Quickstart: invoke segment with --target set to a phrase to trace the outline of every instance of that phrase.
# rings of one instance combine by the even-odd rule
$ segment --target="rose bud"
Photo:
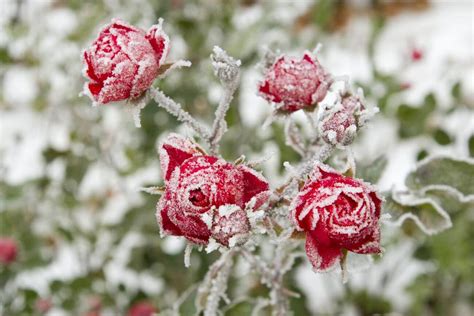
[[[17,243],[14,239],[6,237],[2,238],[0,238],[0,263],[4,265],[8,265],[15,261],[17,257],[18,251]]]
[[[159,69],[163,64],[169,50],[169,39],[162,29],[162,20],[160,19],[159,24],[152,26],[147,32],[119,20],[113,19],[111,23],[103,28],[96,39],[89,48],[84,51],[83,55],[85,66],[84,74],[90,80],[85,86],[85,91],[97,104],[104,104],[115,101],[138,98],[149,88],[159,73]]]
[[[319,130],[323,140],[327,143],[335,145],[335,144],[348,145],[353,141],[357,131],[360,126],[359,118],[365,109],[359,97],[347,94],[347,95],[342,96],[341,102],[328,109],[324,112],[319,124]]]
[[[165,183],[165,191],[157,205],[157,217],[162,233],[178,236],[183,236],[192,242],[199,244],[207,244],[212,236],[216,241],[225,246],[229,246],[229,239],[236,235],[247,233],[249,229],[245,211],[248,205],[251,211],[255,210],[265,203],[270,194],[268,182],[258,173],[245,165],[234,165],[214,156],[205,155],[198,145],[187,139],[172,133],[162,144],[159,151],[161,167]],[[235,228],[229,227],[236,224]]]
[[[157,311],[154,306],[150,303],[145,301],[141,302],[139,302],[130,307],[129,312],[128,310],[127,316],[154,316]]]
[[[313,110],[318,103],[326,96],[328,89],[332,82],[331,76],[324,70],[317,58],[307,51],[301,59],[293,58],[284,55],[280,57],[267,69],[264,77],[264,81],[259,84],[259,94],[267,100],[276,104],[276,110],[280,112],[293,112],[302,109],[309,110]]]
[[[372,185],[366,183],[361,180],[343,176],[327,166],[319,165],[310,176],[291,205],[291,216],[298,230],[306,232],[306,253],[315,271],[326,271],[340,261],[345,251],[361,254],[374,254],[381,253],[379,221],[380,217],[382,200]]]

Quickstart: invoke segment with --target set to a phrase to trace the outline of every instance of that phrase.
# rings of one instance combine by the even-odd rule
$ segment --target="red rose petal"
[[[306,233],[306,243],[305,247],[306,253],[308,258],[315,270],[321,272],[326,271],[338,263],[342,256],[342,252],[340,248],[336,246],[323,245],[310,233]]]
[[[254,170],[245,166],[241,165],[237,167],[242,171],[243,176],[244,188],[243,202],[246,204],[253,198],[261,193],[269,190],[269,185],[264,177]],[[266,198],[268,198],[268,195],[260,195],[260,197],[257,201],[255,205],[255,209],[258,209],[262,204],[266,202]]]
[[[199,153],[195,144],[188,139],[181,136],[173,133],[168,136],[162,144],[159,151],[160,161],[162,172],[164,176],[165,181],[168,181],[171,177],[172,172],[178,167],[187,159]]]

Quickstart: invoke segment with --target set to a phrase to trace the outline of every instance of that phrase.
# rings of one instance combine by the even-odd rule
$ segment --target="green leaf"
[[[433,134],[433,137],[436,142],[441,145],[447,145],[451,143],[452,141],[452,140],[449,134],[446,133],[443,129],[439,128],[435,130]]]
[[[444,187],[448,186],[463,195],[459,198],[464,199],[474,197],[474,159],[468,159],[464,160],[445,157],[434,157],[423,160],[418,166],[416,170],[409,174],[406,180],[406,184],[410,189],[424,191],[429,190],[434,187]]]
[[[418,107],[416,107],[404,104],[400,105],[397,111],[397,117],[400,122],[399,135],[403,138],[407,138],[414,137],[426,132],[427,128],[427,121],[432,112],[435,110],[437,102],[435,96],[432,94],[428,94],[425,99],[422,105]]]
[[[408,219],[412,220],[423,232],[429,235],[436,234],[451,227],[452,225],[451,219],[447,212],[442,207],[438,201],[430,197],[422,196],[407,192],[393,192],[386,200],[383,206],[385,212],[391,214],[391,220],[388,222],[396,226],[400,226]]]
[[[462,83],[458,82],[454,84],[451,90],[451,94],[456,101],[462,100],[461,99],[461,84]]]
[[[387,165],[387,159],[385,156],[381,156],[376,158],[373,162],[367,165],[358,165],[356,171],[356,177],[362,179],[366,181],[374,184],[378,182],[384,171]]]

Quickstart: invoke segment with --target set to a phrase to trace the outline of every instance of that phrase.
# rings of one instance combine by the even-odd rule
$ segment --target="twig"
[[[210,133],[207,127],[200,123],[195,119],[187,112],[183,109],[181,105],[165,95],[161,90],[157,89],[150,89],[150,94],[151,96],[159,106],[163,108],[173,115],[180,121],[187,124],[201,137],[207,141],[210,137]]]
[[[214,46],[213,53],[211,56],[215,74],[218,77],[224,88],[224,91],[215,113],[215,117],[210,135],[208,141],[210,145],[211,153],[216,154],[218,150],[218,146],[219,142],[227,128],[225,117],[228,110],[234,94],[238,86],[240,75],[240,68],[241,62],[231,57],[223,50],[219,46]]]
[[[289,146],[297,152],[300,156],[304,157],[306,155],[306,151],[304,142],[302,138],[301,137],[301,132],[291,118],[287,118],[289,119],[285,122],[285,144]]]

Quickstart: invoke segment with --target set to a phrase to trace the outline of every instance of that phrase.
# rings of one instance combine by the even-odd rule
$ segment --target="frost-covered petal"
[[[362,254],[378,254],[382,252],[382,249],[380,243],[380,232],[378,229],[374,229],[367,237],[359,242],[348,247],[347,250],[348,250],[355,253]]]
[[[161,231],[166,234],[177,236],[182,236],[182,233],[178,226],[175,225],[170,219],[168,213],[169,209],[167,205],[167,201],[169,200],[169,194],[165,194],[159,201],[156,208],[156,217],[160,227]]]
[[[306,243],[305,248],[307,256],[313,267],[315,271],[319,272],[323,272],[328,270],[332,267],[339,262],[342,256],[342,252],[340,248],[336,246],[327,245],[323,245],[319,243],[317,239],[310,234],[312,233],[306,233]]]
[[[168,35],[164,31],[162,27],[162,19],[160,19],[158,24],[152,26],[147,32],[146,37],[155,51],[155,57],[157,62],[159,66],[162,66],[168,54],[170,46],[170,41]]]
[[[259,173],[253,169],[243,165],[237,166],[241,171],[243,176],[244,192],[243,197],[243,201],[246,205],[254,196],[256,200],[255,202],[254,209],[257,209],[266,202],[270,194],[269,189],[269,185],[266,179]]]
[[[200,153],[197,148],[196,144],[187,138],[183,137],[178,134],[172,133],[163,141],[160,147],[159,152],[160,163],[163,176],[166,182],[170,179],[171,175],[175,168],[180,166],[185,160],[195,155],[199,155]]]

